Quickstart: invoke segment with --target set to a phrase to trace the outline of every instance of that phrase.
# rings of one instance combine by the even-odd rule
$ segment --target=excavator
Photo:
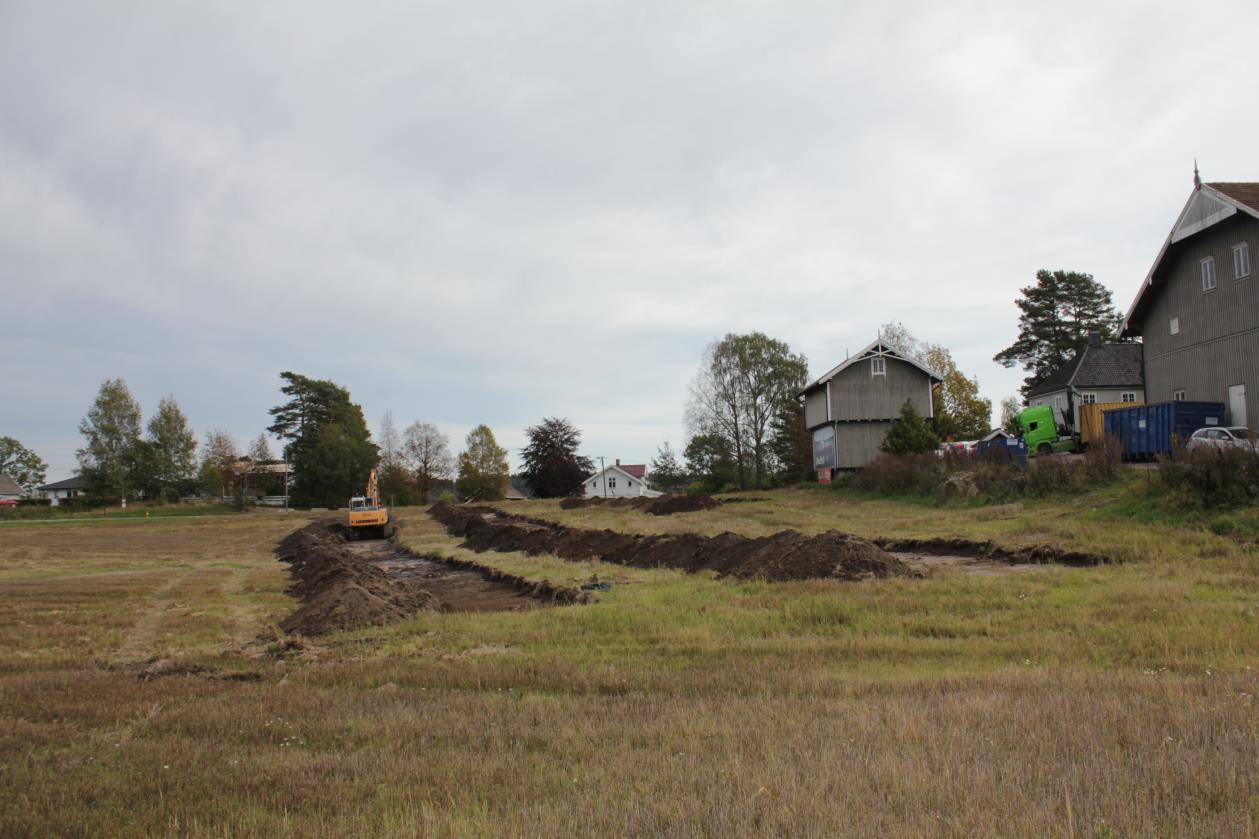
[[[386,537],[390,519],[388,509],[380,504],[376,470],[374,468],[370,474],[365,495],[352,497],[349,502],[348,523],[350,530],[350,539],[378,539]]]

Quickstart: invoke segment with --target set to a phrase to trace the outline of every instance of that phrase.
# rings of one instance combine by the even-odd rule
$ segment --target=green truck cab
[[[1030,456],[1066,451],[1075,451],[1079,448],[1076,438],[1072,435],[1061,435],[1057,426],[1051,406],[1035,406],[1023,410],[1018,416],[1020,435],[1025,442]]]

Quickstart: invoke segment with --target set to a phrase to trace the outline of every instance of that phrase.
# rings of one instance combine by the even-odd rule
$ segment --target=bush
[[[908,399],[902,406],[900,417],[894,421],[889,429],[880,450],[887,454],[894,455],[927,454],[934,451],[940,446],[940,441]]]
[[[442,491],[438,496],[437,500],[441,503],[452,504],[457,503],[457,499],[455,495],[451,490],[447,489]]]
[[[882,454],[863,468],[852,480],[852,484],[858,488],[871,491],[893,494],[909,493],[923,495],[933,494],[941,489],[948,473],[948,468],[942,459],[933,454]]]
[[[1222,507],[1238,506],[1259,501],[1259,454],[1248,449],[1209,449],[1181,450],[1171,456],[1159,455],[1158,472],[1163,483],[1172,493],[1176,502],[1199,507],[1217,506]]]
[[[18,500],[18,507],[46,507],[51,506],[51,499],[45,498],[24,498]]]

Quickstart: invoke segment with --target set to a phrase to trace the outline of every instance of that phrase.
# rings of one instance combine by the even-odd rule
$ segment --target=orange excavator
[[[370,474],[365,496],[352,497],[349,502],[348,522],[351,539],[378,539],[386,537],[390,519],[388,509],[380,504],[376,470],[374,468]]]

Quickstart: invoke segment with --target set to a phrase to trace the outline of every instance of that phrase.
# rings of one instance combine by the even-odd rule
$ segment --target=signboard
[[[815,430],[812,437],[813,453],[813,465],[816,470],[836,468],[835,430],[833,426],[829,425]]]
[[[818,484],[828,484],[832,483],[832,469],[818,469],[817,474]]]

